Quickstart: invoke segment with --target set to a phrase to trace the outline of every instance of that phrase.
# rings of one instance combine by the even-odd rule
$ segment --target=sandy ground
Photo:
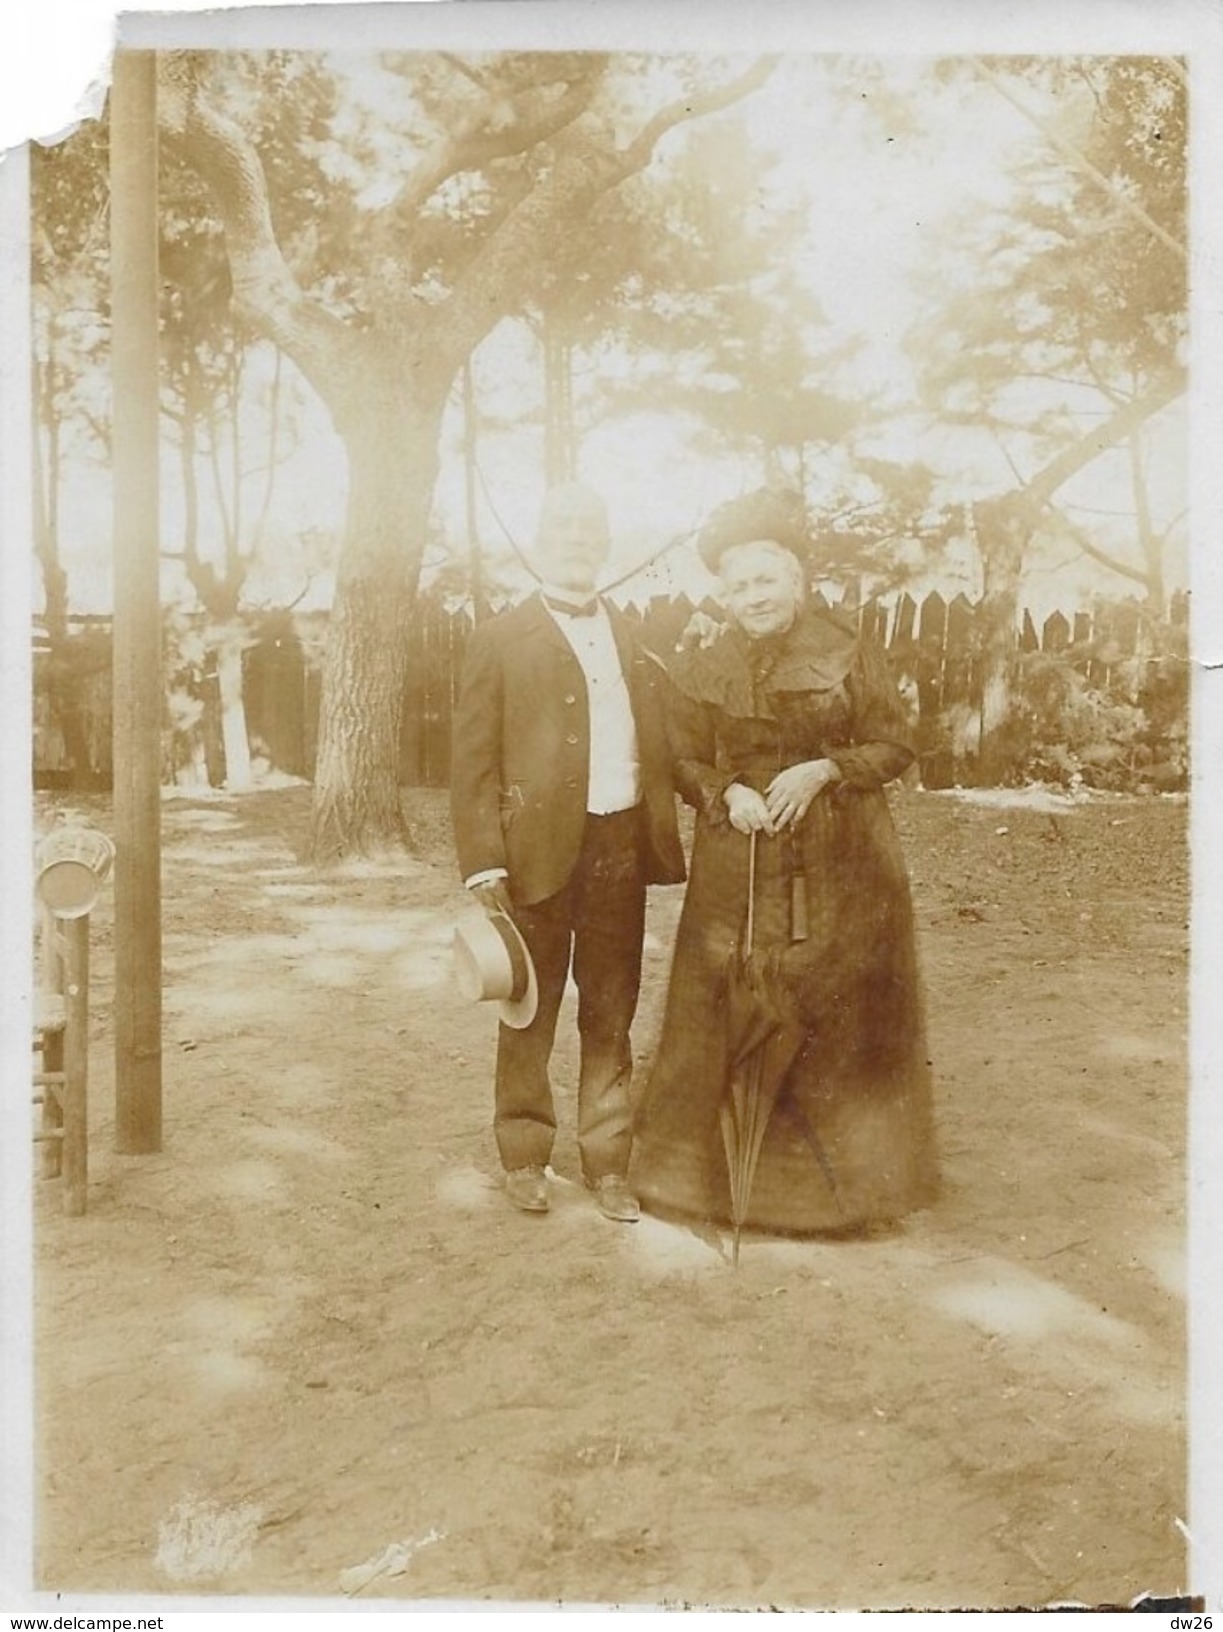
[[[914,880],[932,1031],[946,1189],[940,1204],[890,1237],[856,1242],[748,1240],[735,1272],[724,1236],[655,1221],[610,1225],[575,1181],[572,1012],[561,1019],[556,1204],[547,1219],[516,1214],[500,1195],[490,1125],[493,1015],[464,1005],[449,983],[449,938],[459,900],[440,795],[409,794],[421,859],[320,877],[297,863],[309,792],[296,786],[241,797],[168,797],[165,807],[165,1149],[142,1159],[113,1154],[112,947],[109,898],[95,915],[89,1215],[64,1218],[55,1180],[36,1183],[36,1575],[41,1588],[81,1592],[848,1607],[1110,1603],[1185,1590],[1184,1187],[1188,896],[1184,803],[1171,799],[981,803],[905,790],[894,801]],[[644,1060],[656,1035],[681,890],[654,892],[637,1045]]]

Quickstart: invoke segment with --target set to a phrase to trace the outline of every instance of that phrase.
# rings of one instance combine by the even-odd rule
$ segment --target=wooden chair
[[[33,1014],[33,1051],[37,1059],[33,1075],[33,1101],[41,1110],[33,1138],[42,1145],[41,1172],[44,1177],[62,1177],[64,1210],[72,1216],[85,1213],[88,1170],[88,1131],[87,1124],[90,912],[114,855],[109,838],[91,829],[66,827],[55,831],[39,846],[35,881],[40,910],[40,977]]]
[[[58,922],[48,914],[43,936],[45,970],[51,982],[36,993],[33,1023],[33,1048],[38,1060],[33,1077],[34,1101],[41,1111],[34,1138],[42,1144],[41,1176],[63,1178],[63,1209],[72,1216],[85,1213],[88,1162],[87,1105],[89,916]]]

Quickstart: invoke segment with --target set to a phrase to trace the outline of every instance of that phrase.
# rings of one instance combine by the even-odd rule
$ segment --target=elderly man
[[[684,869],[663,730],[661,669],[636,643],[625,621],[594,590],[610,549],[607,512],[597,493],[572,483],[547,493],[534,550],[542,591],[477,629],[471,640],[454,720],[451,791],[456,850],[464,881],[489,912],[509,911],[530,950],[538,982],[538,1012],[525,1030],[500,1026],[496,1061],[494,1129],[510,1202],[523,1211],[543,1214],[550,1207],[546,1176],[557,1125],[548,1072],[559,1008],[571,963],[578,992],[579,1070],[577,1136],[584,1178],[608,1218],[633,1222],[640,1211],[626,1184],[631,1138],[629,1031],[639,996],[646,883],[682,881]]]

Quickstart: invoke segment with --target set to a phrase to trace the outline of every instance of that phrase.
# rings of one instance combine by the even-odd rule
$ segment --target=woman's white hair
[[[763,552],[782,560],[788,568],[796,596],[801,600],[805,596],[806,585],[802,563],[792,551],[774,540],[764,538],[757,540],[750,540],[728,547],[722,554],[718,564],[720,582],[725,585],[728,561],[749,552]]]

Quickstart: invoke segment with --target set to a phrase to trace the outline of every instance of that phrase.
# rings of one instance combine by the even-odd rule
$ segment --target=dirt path
[[[737,1274],[718,1235],[662,1224],[608,1225],[573,1180],[572,1024],[562,1019],[558,1204],[546,1220],[512,1213],[498,1192],[489,1118],[493,1017],[465,1007],[449,985],[448,939],[457,901],[439,797],[411,796],[425,860],[320,880],[294,862],[309,797],[300,787],[237,798],[168,799],[165,809],[165,1151],[139,1160],[111,1153],[110,913],[96,915],[90,1214],[65,1220],[52,1182],[37,1190],[38,1578],[47,1589],[140,1592],[841,1606],[1003,1606],[1072,1598],[1095,1604],[1184,1589],[1183,1236],[1187,932],[1183,803],[1110,799],[1053,814],[906,792],[896,802],[918,902],[947,1186],[940,1205],[889,1238],[847,1243],[750,1240]],[[638,1048],[655,1036],[680,891],[654,893]]]

